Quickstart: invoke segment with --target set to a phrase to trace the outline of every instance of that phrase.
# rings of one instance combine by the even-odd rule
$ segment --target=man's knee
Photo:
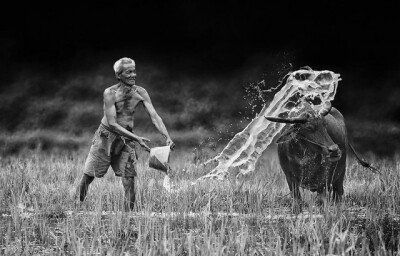
[[[86,174],[85,172],[82,179],[82,180],[86,182],[91,183],[94,179],[96,177]]]

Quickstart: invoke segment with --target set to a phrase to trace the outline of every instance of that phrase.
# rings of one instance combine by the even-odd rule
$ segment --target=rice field
[[[256,171],[240,183],[233,180],[192,182],[208,172],[201,163],[217,152],[207,148],[195,150],[188,148],[174,151],[171,157],[172,170],[169,178],[176,189],[168,192],[163,185],[165,174],[147,167],[147,156],[142,152],[136,183],[136,210],[127,213],[123,211],[123,189],[120,179],[110,170],[104,178],[95,180],[90,187],[86,201],[80,204],[72,195],[81,177],[87,149],[80,149],[67,153],[52,153],[40,151],[33,151],[1,157],[0,170],[0,255],[7,255],[386,255],[397,254],[399,250],[400,212],[400,155],[388,159],[368,154],[368,159],[378,167],[384,175],[378,176],[363,168],[349,158],[345,181],[345,196],[341,205],[328,205],[321,208],[314,205],[315,194],[302,190],[305,206],[301,215],[291,215],[291,200],[288,187],[274,150],[267,151],[259,160]]]

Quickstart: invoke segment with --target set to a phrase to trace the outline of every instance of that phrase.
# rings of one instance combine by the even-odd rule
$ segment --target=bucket
[[[164,172],[167,173],[169,168],[170,150],[170,146],[164,146],[160,147],[155,147],[150,149],[149,166],[150,167]]]

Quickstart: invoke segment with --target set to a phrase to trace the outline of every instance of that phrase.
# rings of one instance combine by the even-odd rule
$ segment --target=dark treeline
[[[263,79],[265,84],[259,84],[261,90],[275,87],[286,74],[304,65],[296,59],[296,55],[286,52],[277,54],[259,54],[247,59],[240,67],[235,67],[229,72],[209,72],[183,67],[187,60],[178,60],[175,64],[162,60],[156,63],[138,54],[137,62],[138,84],[146,88],[150,94],[154,105],[166,124],[169,130],[180,131],[202,128],[229,137],[240,130],[260,111],[263,104],[273,99],[273,93],[259,95],[256,84]],[[23,66],[9,78],[9,83],[1,83],[0,106],[1,115],[0,129],[5,132],[12,132],[38,130],[49,130],[78,135],[86,132],[91,133],[96,129],[102,116],[102,96],[104,89],[116,83],[112,69],[113,61],[122,56],[112,55],[90,59],[83,59],[68,67],[33,65],[29,68]],[[376,74],[372,72],[366,74],[363,70],[347,69],[341,67],[314,65],[315,70],[326,69],[342,74],[334,104],[346,117],[350,133],[359,144],[366,148],[382,148],[382,153],[386,154],[385,147],[379,146],[381,142],[392,145],[391,152],[400,144],[395,138],[399,136],[400,108],[400,90],[396,85],[400,80],[399,73],[390,70]],[[138,108],[135,124],[138,129],[147,131],[154,129],[143,108]]]
[[[200,70],[191,70],[189,65],[185,70],[182,64],[188,60],[177,61],[177,64],[162,62],[155,63],[139,55],[137,60],[138,83],[148,90],[156,107],[172,129],[188,129],[198,126],[213,128],[221,121],[231,123],[243,118],[252,118],[262,108],[263,102],[253,85],[264,79],[265,84],[258,84],[263,89],[275,87],[286,74],[301,67],[303,63],[296,60],[296,56],[285,53],[281,54],[259,54],[247,59],[241,67],[235,67],[229,72],[210,73]],[[117,57],[111,56],[88,61],[84,59],[66,68],[34,65],[29,68],[23,66],[10,77],[7,83],[3,82],[0,88],[1,96],[0,109],[2,113],[0,127],[10,131],[22,129],[49,128],[75,132],[95,125],[102,116],[102,93],[104,89],[116,83],[111,65]],[[316,70],[326,69],[342,74],[334,104],[347,116],[354,117],[366,120],[400,122],[400,102],[398,101],[400,90],[396,85],[400,82],[399,72],[392,70],[365,73],[364,70],[350,69],[332,66],[309,65]],[[261,95],[266,103],[275,95],[271,93]],[[138,118],[145,117],[139,114]]]

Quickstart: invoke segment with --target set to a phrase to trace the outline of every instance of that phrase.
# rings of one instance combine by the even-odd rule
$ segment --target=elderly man
[[[134,119],[133,115],[139,103],[143,104],[153,123],[166,140],[166,144],[172,149],[176,146],[171,139],[163,122],[153,106],[147,91],[142,87],[136,85],[136,72],[134,59],[126,58],[122,58],[114,64],[115,75],[119,82],[104,91],[104,114],[99,127],[94,136],[90,150],[86,160],[84,174],[79,186],[80,201],[84,201],[90,184],[96,177],[100,178],[104,176],[111,165],[116,176],[121,176],[125,194],[125,210],[132,210],[135,202],[135,196],[134,179],[136,175],[136,164],[138,159],[135,150],[134,140],[146,150],[151,150],[146,144],[149,140],[133,133]]]

